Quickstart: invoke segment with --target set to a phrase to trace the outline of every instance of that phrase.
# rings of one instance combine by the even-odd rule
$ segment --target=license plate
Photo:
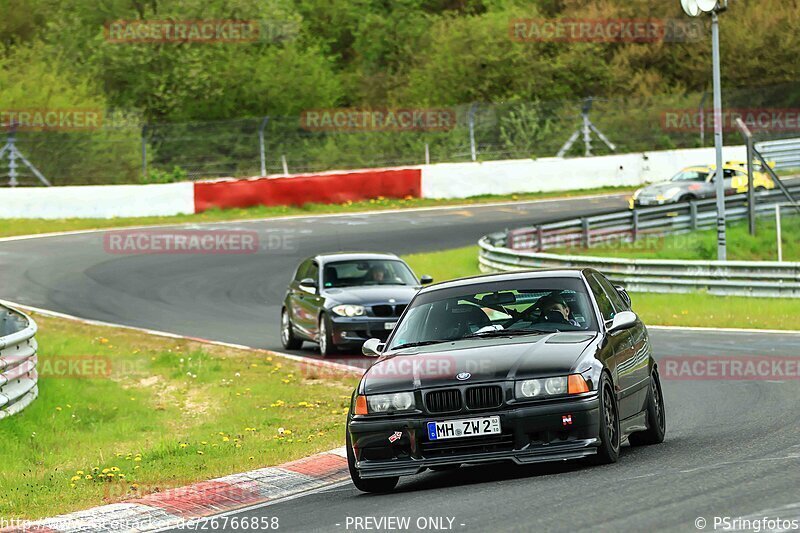
[[[501,434],[500,420],[498,415],[490,417],[455,420],[440,422],[428,422],[427,427],[429,440],[439,440],[496,434]]]
[[[397,323],[398,322],[387,322],[383,325],[386,330],[390,330],[394,329]]]

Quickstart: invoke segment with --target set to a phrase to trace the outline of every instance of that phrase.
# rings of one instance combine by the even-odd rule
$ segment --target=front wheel
[[[391,492],[396,486],[399,480],[397,476],[391,477],[362,479],[359,474],[355,466],[355,457],[349,432],[346,429],[346,448],[349,472],[352,480],[356,488],[362,492],[373,493],[384,493]]]
[[[293,350],[299,349],[302,345],[303,341],[295,336],[289,315],[288,309],[284,308],[281,314],[281,342],[284,349]]]
[[[619,457],[620,439],[620,430],[617,404],[612,383],[606,374],[603,374],[600,383],[599,392],[600,396],[599,431],[600,444],[595,455],[588,458],[589,462],[596,465],[616,463]]]
[[[321,355],[324,357],[335,354],[337,349],[332,340],[332,333],[327,316],[323,314],[319,316],[318,329],[318,341]]]
[[[630,444],[633,446],[656,444],[663,442],[665,435],[665,412],[664,408],[663,395],[657,370],[654,369],[651,375],[651,381],[648,393],[648,404],[646,409],[648,426],[647,430],[631,434],[628,439]]]

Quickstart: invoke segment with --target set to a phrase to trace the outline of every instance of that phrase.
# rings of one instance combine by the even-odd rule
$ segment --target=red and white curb
[[[95,531],[99,532],[150,531],[179,526],[191,521],[269,502],[341,482],[349,478],[345,447],[284,464],[232,475],[152,494],[133,500],[92,508],[87,510],[21,524],[15,527],[0,530],[4,533],[28,531],[70,533],[74,532]]]

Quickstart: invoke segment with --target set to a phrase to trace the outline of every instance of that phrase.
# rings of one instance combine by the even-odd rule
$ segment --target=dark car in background
[[[299,349],[304,341],[318,342],[322,355],[331,355],[340,350],[358,350],[367,339],[376,338],[386,340],[410,301],[423,284],[430,283],[433,279],[426,275],[418,279],[408,265],[394,254],[340,252],[309,257],[300,264],[287,290],[281,313],[281,338],[284,349]]]
[[[387,342],[372,338],[363,345],[364,354],[380,357],[363,376],[353,396],[347,422],[346,448],[351,476],[357,488],[368,493],[393,490],[400,476],[412,475],[428,469],[442,470],[465,465],[508,460],[520,465],[549,461],[580,459],[599,464],[616,462],[621,444],[626,440],[632,445],[657,444],[665,438],[665,415],[661,385],[646,327],[633,311],[627,294],[594,269],[567,269],[497,274],[444,282],[418,292]]]

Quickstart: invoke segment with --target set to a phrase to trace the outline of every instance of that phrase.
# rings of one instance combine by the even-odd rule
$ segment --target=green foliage
[[[697,136],[665,135],[659,127],[659,112],[666,104],[694,108],[710,84],[708,21],[700,18],[701,38],[695,42],[626,43],[518,42],[512,38],[512,21],[519,19],[581,18],[674,19],[688,23],[677,2],[651,2],[643,0],[398,0],[390,2],[309,0],[109,0],[99,3],[82,0],[0,0],[0,104],[3,108],[86,107],[117,110],[139,119],[123,132],[118,128],[75,140],[56,132],[46,149],[67,158],[63,161],[34,154],[37,162],[71,182],[85,183],[138,180],[141,124],[205,122],[179,147],[167,138],[147,134],[148,156],[158,168],[169,169],[178,164],[193,176],[254,172],[259,165],[254,130],[239,131],[235,125],[221,138],[208,131],[208,122],[253,117],[296,117],[293,127],[269,131],[270,165],[283,153],[291,160],[313,160],[318,168],[387,162],[420,161],[426,142],[434,155],[447,152],[450,160],[467,151],[463,120],[451,135],[400,133],[331,136],[298,131],[296,116],[304,110],[337,107],[446,107],[462,110],[472,103],[507,105],[534,101],[533,105],[488,112],[494,122],[476,134],[484,157],[552,155],[577,126],[577,109],[583,97],[596,96],[594,121],[623,151],[697,145]],[[721,18],[723,81],[728,96],[736,87],[786,86],[799,78],[795,51],[800,48],[800,13],[793,2],[767,1],[734,3]],[[238,19],[258,21],[263,37],[253,42],[183,43],[120,43],[107,40],[105,26],[115,20],[148,20]],[[796,86],[788,90],[752,92],[744,101],[747,106],[796,107],[800,92]],[[77,169],[70,157],[79,147],[83,168]]]
[[[175,183],[174,182],[186,181],[188,177],[187,172],[179,166],[175,166],[171,171],[165,171],[157,169],[151,170],[146,177],[142,177],[140,180],[141,183],[146,184]]]

